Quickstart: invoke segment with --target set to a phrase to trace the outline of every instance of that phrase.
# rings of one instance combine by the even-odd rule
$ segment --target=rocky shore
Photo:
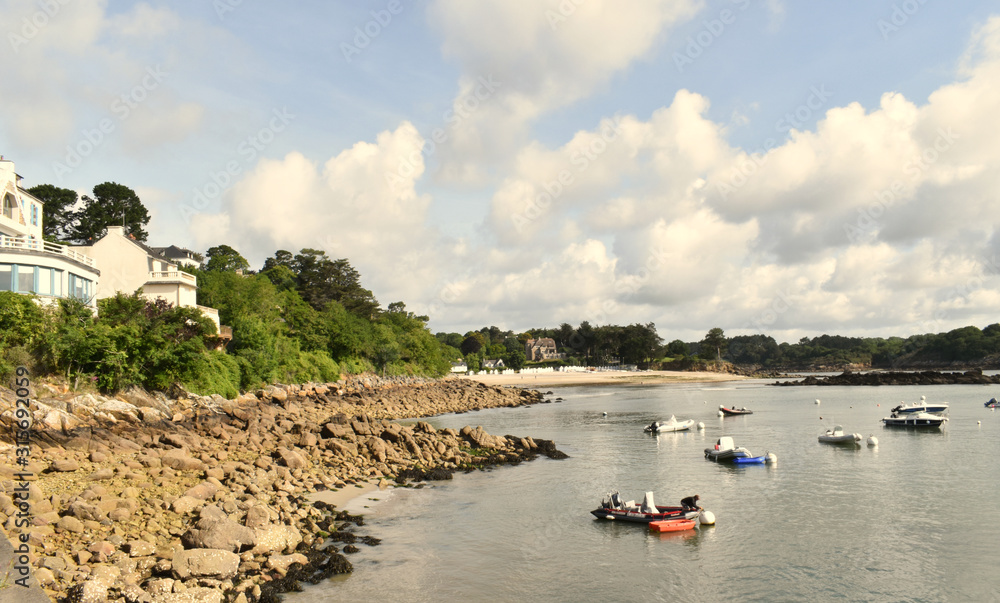
[[[542,394],[532,390],[494,387],[466,380],[381,379],[365,375],[339,383],[273,386],[228,401],[218,396],[202,397],[179,391],[167,395],[133,390],[114,397],[67,392],[55,386],[37,385],[31,391],[32,443],[27,463],[19,465],[11,436],[15,418],[15,392],[0,387],[0,520],[14,546],[23,538],[30,544],[33,576],[55,602],[199,603],[276,601],[276,594],[352,570],[347,555],[378,541],[356,532],[363,520],[306,497],[315,491],[357,488],[361,482],[377,481],[380,488],[409,485],[406,480],[449,479],[453,473],[539,457],[564,458],[552,442],[529,437],[488,435],[481,427],[437,430],[425,421],[404,425],[392,420],[547,402]],[[9,579],[0,588],[0,600],[19,589],[7,567]]]
[[[858,373],[846,371],[839,375],[821,377],[809,376],[799,381],[790,381],[776,382],[772,385],[786,386],[809,385],[839,385],[862,386],[895,385],[933,385],[956,384],[995,384],[1000,383],[1000,375],[987,376],[983,374],[981,368],[963,372],[949,372],[929,371],[909,372],[893,371]]]

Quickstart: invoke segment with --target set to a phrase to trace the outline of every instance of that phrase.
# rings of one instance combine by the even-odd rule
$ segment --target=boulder
[[[264,553],[280,552],[286,550],[293,551],[303,539],[298,530],[291,526],[285,525],[271,525],[266,527],[253,530],[254,532],[256,545],[252,551],[257,554]]]
[[[268,558],[267,563],[267,567],[271,568],[283,576],[287,573],[288,569],[292,564],[297,563],[304,566],[309,562],[306,556],[300,553],[294,553],[289,555],[273,555]]]
[[[181,449],[173,449],[163,454],[160,458],[161,465],[180,471],[187,471],[191,470],[204,471],[206,467],[203,462],[190,456]]]
[[[297,452],[284,447],[279,447],[276,452],[284,465],[290,469],[298,469],[308,467],[308,463],[304,457]]]
[[[209,549],[178,550],[173,556],[171,562],[172,571],[177,578],[185,580],[192,577],[204,577],[223,580],[235,577],[240,561],[239,555],[227,550]]]
[[[150,603],[223,603],[224,599],[222,591],[216,589],[204,587],[194,587],[178,593],[173,593],[156,595]]]
[[[182,543],[188,548],[229,550],[227,551],[238,552],[252,548],[256,545],[255,531],[230,519],[224,515],[221,519],[212,514],[203,513],[195,527],[188,530],[182,537]]]
[[[72,459],[55,459],[50,466],[50,470],[57,472],[70,472],[77,471],[80,467],[79,463]]]

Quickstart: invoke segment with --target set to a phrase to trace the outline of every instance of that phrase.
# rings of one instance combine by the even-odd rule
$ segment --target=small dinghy
[[[985,407],[988,408],[1000,408],[1000,401],[999,401],[995,398],[991,398],[990,400],[985,403]]]
[[[726,416],[748,415],[753,414],[753,411],[745,408],[728,408],[720,405],[720,411]]]
[[[772,454],[768,453],[762,456],[754,456],[750,451],[745,448],[736,446],[732,437],[726,436],[722,436],[717,442],[714,448],[706,448],[704,452],[707,459],[717,462],[721,462],[737,464],[762,464],[772,462],[777,459]]]
[[[844,433],[842,426],[838,425],[832,429],[828,429],[824,434],[818,436],[819,442],[823,443],[838,444],[856,444],[860,442],[863,437],[857,433]]]
[[[691,530],[695,528],[697,522],[693,519],[679,519],[675,520],[655,521],[649,522],[649,528],[651,531],[663,533],[668,532],[673,532]]]
[[[690,429],[694,425],[695,421],[691,419],[683,421],[677,421],[674,415],[671,415],[670,420],[663,422],[656,421],[645,427],[644,431],[648,433],[661,433],[683,431]]]
[[[646,492],[641,505],[636,505],[634,500],[630,501],[624,501],[618,492],[614,491],[603,500],[599,508],[590,512],[597,518],[642,523],[647,523],[655,521],[666,521],[682,519],[693,520],[699,516],[700,510],[683,507],[661,506],[655,506],[653,492]]]

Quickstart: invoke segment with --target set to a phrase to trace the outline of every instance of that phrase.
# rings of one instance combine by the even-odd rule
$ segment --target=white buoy
[[[777,459],[776,455],[772,454],[774,453],[767,452],[765,456],[765,462],[770,463],[775,463]]]
[[[716,520],[714,515],[711,511],[703,510],[699,515],[699,520],[701,525],[715,525]]]
[[[926,396],[921,396],[921,401],[925,401],[926,400]]]
[[[604,415],[602,416],[607,416],[608,413],[606,411],[602,413]]]
[[[820,399],[816,399],[815,402],[816,405],[820,405],[821,403]]]
[[[703,422],[699,422],[696,427],[700,430],[704,430],[705,428],[705,426]]]
[[[977,421],[977,425],[981,425],[981,421]]]
[[[873,435],[871,435],[867,440],[867,445],[870,447],[877,447],[878,445],[878,439]]]
[[[721,410],[717,412],[719,417],[724,417],[724,413]]]

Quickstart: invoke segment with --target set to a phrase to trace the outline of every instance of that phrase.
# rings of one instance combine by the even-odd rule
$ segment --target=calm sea
[[[364,547],[352,557],[355,573],[287,596],[287,603],[330,601],[947,601],[1000,601],[1000,415],[982,404],[1000,392],[997,386],[869,387],[772,387],[761,381],[735,383],[553,389],[564,402],[517,409],[500,409],[429,419],[438,428],[480,424],[492,434],[530,435],[554,440],[571,458],[557,462],[543,458],[527,464],[465,475],[424,488],[377,492],[351,506],[369,514],[365,532],[384,540],[380,547]],[[654,491],[658,504],[677,504],[682,497],[697,493],[718,524],[687,533],[656,535],[640,525],[594,519],[589,513],[612,488],[628,499],[641,500],[645,491]],[[951,402],[950,421],[941,432],[882,427],[880,420],[898,402],[920,399]],[[735,468],[704,460],[703,450],[725,434],[757,455],[774,452],[777,464]],[[817,436],[833,425],[879,439],[877,448],[820,445]],[[642,426],[671,416],[704,422],[705,430],[649,436]],[[750,407],[753,416],[718,418],[718,405]]]

